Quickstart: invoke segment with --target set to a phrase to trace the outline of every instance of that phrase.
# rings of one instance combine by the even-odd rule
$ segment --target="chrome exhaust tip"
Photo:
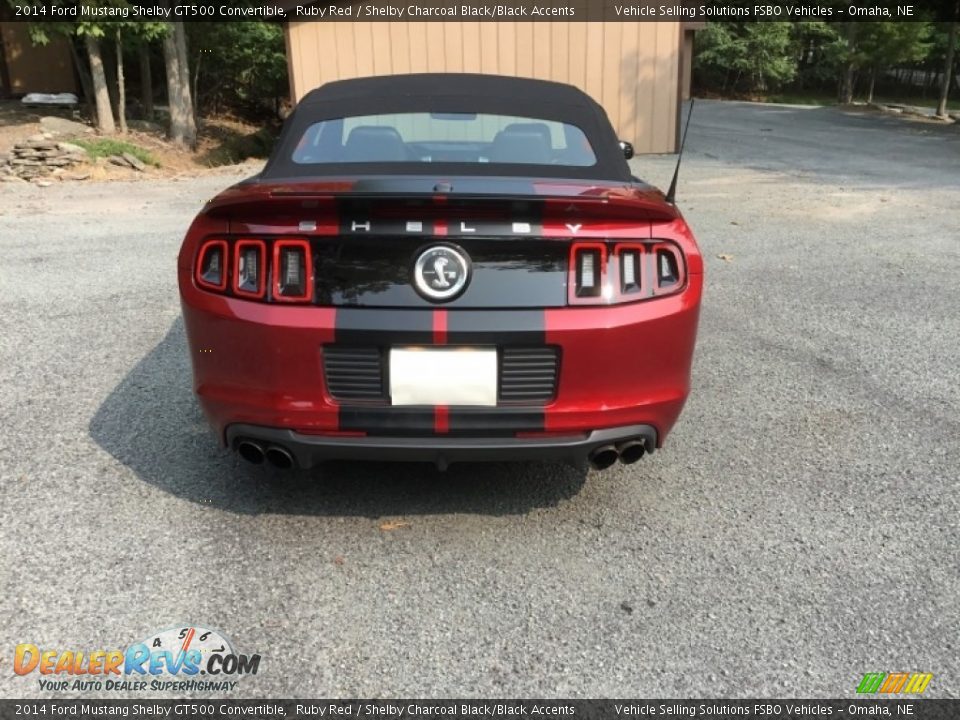
[[[625,464],[633,464],[642,458],[647,450],[643,439],[633,439],[620,443],[617,447],[621,462]]]
[[[273,467],[284,470],[293,468],[295,464],[293,456],[287,449],[277,445],[270,445],[265,452],[266,459]]]
[[[601,470],[607,469],[616,463],[619,457],[618,449],[612,445],[604,445],[593,450],[589,455],[588,459],[590,464],[594,469]]]
[[[264,463],[265,455],[263,447],[258,443],[252,440],[244,439],[238,442],[237,447],[237,451],[241,458],[252,464],[258,465]]]

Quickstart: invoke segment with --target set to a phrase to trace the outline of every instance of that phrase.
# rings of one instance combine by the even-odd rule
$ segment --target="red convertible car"
[[[198,399],[220,441],[250,462],[305,468],[327,459],[426,460],[443,467],[454,461],[556,459],[602,468],[636,461],[662,444],[686,401],[698,322],[704,263],[682,214],[658,190],[631,176],[626,157],[633,151],[617,138],[601,106],[575,87],[537,80],[466,74],[425,74],[338,81],[312,91],[296,106],[263,172],[224,191],[206,204],[187,232],[178,260],[179,283]]]

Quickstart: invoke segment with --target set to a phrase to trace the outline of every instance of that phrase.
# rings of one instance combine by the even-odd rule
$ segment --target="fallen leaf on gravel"
[[[335,565],[341,566],[343,565],[345,561],[343,557],[341,556],[336,556],[333,561]]]
[[[396,520],[394,521],[383,521],[379,526],[380,531],[390,531],[410,527],[410,523],[405,521]]]
[[[732,261],[734,255],[722,253],[717,255],[717,258],[722,260],[728,262]]]
[[[739,226],[739,222],[735,221],[730,221],[731,226],[732,225],[736,225]]]

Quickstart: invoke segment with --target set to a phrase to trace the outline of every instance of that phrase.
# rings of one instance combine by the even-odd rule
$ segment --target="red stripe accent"
[[[449,432],[449,410],[448,406],[436,406],[434,410],[434,429],[437,434],[444,434]]]
[[[181,648],[181,652],[185,652],[188,650],[193,638],[195,634],[195,628],[191,627],[184,640]]]
[[[437,309],[433,311],[432,320],[433,343],[437,345],[445,345],[447,341],[448,310],[443,309]]]
[[[435,345],[445,345],[447,341],[448,311],[444,309],[435,309],[432,314],[432,331],[433,335],[432,340]],[[436,406],[434,412],[434,431],[438,434],[443,434],[449,432],[449,410],[447,406]]]

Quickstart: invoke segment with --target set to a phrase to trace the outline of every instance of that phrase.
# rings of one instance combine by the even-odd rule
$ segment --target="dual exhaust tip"
[[[625,464],[632,464],[640,460],[646,452],[646,446],[643,438],[635,438],[615,444],[603,445],[593,450],[587,458],[592,468],[599,470],[604,470],[614,465],[618,460]]]
[[[271,444],[266,445],[251,439],[242,439],[237,444],[237,451],[241,458],[252,464],[260,465],[266,462],[278,469],[291,469],[296,466],[293,456],[287,449],[279,445]]]
[[[595,469],[604,470],[612,466],[618,461],[628,465],[639,461],[647,451],[643,438],[634,438],[615,444],[603,445],[591,451],[588,457],[589,464]],[[261,465],[266,462],[275,468],[285,470],[294,468],[296,464],[293,455],[284,447],[274,444],[265,444],[252,439],[241,439],[237,444],[237,451],[241,458],[254,465]]]

